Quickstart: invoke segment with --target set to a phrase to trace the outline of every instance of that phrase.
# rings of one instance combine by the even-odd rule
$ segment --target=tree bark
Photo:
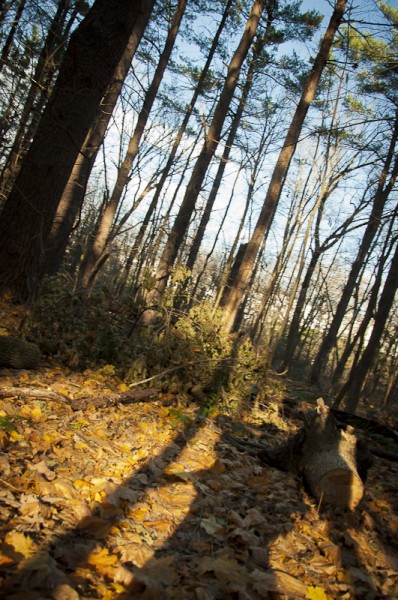
[[[69,238],[82,207],[89,178],[108,126],[115,106],[120,94],[134,56],[151,15],[156,0],[147,0],[143,4],[142,11],[138,14],[137,19],[122,57],[115,71],[113,79],[105,96],[102,101],[96,118],[86,137],[83,147],[76,160],[69,178],[64,190],[53,221],[42,266],[42,271],[48,274],[53,275],[57,273],[61,265]]]
[[[65,46],[66,42],[66,38],[63,31],[71,2],[70,0],[60,0],[55,14],[49,27],[45,42],[39,56],[31,84],[27,93],[18,127],[9,156],[1,177],[0,196],[5,197],[10,189],[18,171],[21,161],[26,152],[28,146],[32,137],[32,127],[28,128],[28,124],[32,117],[32,113],[36,99],[40,91],[45,87],[48,93],[48,88],[45,84],[45,78],[48,85],[51,81],[51,77],[45,77],[50,70],[53,74],[58,67],[61,53]],[[41,112],[42,109],[36,105],[34,110]]]
[[[26,0],[21,0],[17,8],[16,13],[9,32],[4,45],[1,52],[0,61],[0,73],[4,67],[7,63],[17,28],[19,24],[20,20],[26,4]]]
[[[146,93],[142,108],[138,116],[136,127],[129,143],[126,155],[118,171],[116,182],[109,201],[99,218],[93,240],[87,249],[78,276],[78,286],[86,289],[91,287],[94,282],[94,275],[97,263],[101,260],[124,190],[129,180],[130,172],[134,161],[138,153],[140,142],[168,63],[171,55],[186,7],[187,0],[179,0],[167,37],[165,45],[157,65],[153,79]]]
[[[317,407],[315,416],[306,415],[308,422],[304,428],[289,439],[285,444],[273,449],[264,449],[258,456],[269,465],[283,470],[295,472],[301,474],[310,491],[321,504],[325,503],[345,509],[355,510],[362,498],[364,491],[364,483],[371,461],[371,457],[365,448],[359,447],[355,434],[348,429],[344,431],[339,430],[335,419],[330,410],[321,398],[317,400]]]
[[[358,363],[351,371],[349,378],[339,394],[339,399],[345,397],[346,401],[346,409],[348,412],[355,413],[359,402],[366,378],[373,366],[379,349],[382,337],[388,317],[390,313],[398,286],[398,244],[397,244],[380,298],[377,310],[374,316],[374,323],[372,331],[366,347]]]
[[[38,367],[40,358],[40,351],[37,345],[16,337],[0,335],[0,366],[18,369],[35,369]]]
[[[310,73],[306,81],[303,92],[297,107],[273,172],[267,194],[257,223],[247,248],[235,285],[230,288],[222,303],[225,313],[225,319],[224,323],[226,331],[231,331],[241,302],[255,262],[256,256],[265,233],[269,230],[280,198],[287,173],[298,142],[302,127],[310,105],[314,98],[319,81],[325,65],[336,33],[344,13],[347,0],[337,0],[331,19]]]
[[[202,92],[211,64],[217,49],[220,37],[230,12],[233,0],[228,0],[221,20],[215,35],[205,64],[202,70],[194,91],[193,95],[185,113],[184,118],[179,128],[166,164],[163,170],[155,191],[153,198],[135,239],[121,278],[118,288],[121,292],[126,284],[130,270],[143,241],[150,221],[157,207],[161,193],[174,162],[181,142],[196,103],[199,96]]]
[[[374,197],[371,213],[356,257],[353,263],[346,283],[328,331],[324,337],[313,364],[310,375],[310,381],[314,384],[318,384],[323,373],[324,373],[330,352],[335,345],[340,327],[343,320],[355,285],[363,263],[367,255],[379,227],[384,207],[388,199],[390,193],[395,183],[398,172],[398,158],[396,155],[396,146],[398,139],[398,112],[397,112],[389,148]],[[387,181],[391,165],[393,165],[389,180]]]
[[[233,117],[229,132],[224,149],[215,178],[213,183],[196,233],[189,252],[186,265],[188,269],[192,270],[197,258],[198,253],[203,239],[222,180],[242,117],[252,85],[254,75],[256,68],[256,62],[266,44],[267,30],[263,37],[255,44],[246,79],[238,106]],[[267,24],[267,29],[271,27],[272,21],[272,6],[270,9]]]
[[[0,289],[10,291],[22,301],[32,299],[37,293],[40,279],[39,266],[57,208],[71,172],[89,131],[97,116],[101,103],[113,80],[115,70],[122,57],[143,5],[142,0],[96,0],[86,17],[72,35],[51,97],[41,119],[33,142],[23,161],[20,171],[1,214],[0,227]]]
[[[245,60],[257,31],[258,26],[264,7],[265,0],[255,0],[250,13],[241,39],[228,67],[227,76],[219,100],[217,104],[212,122],[207,133],[204,145],[196,162],[181,205],[159,263],[156,274],[157,286],[148,296],[148,304],[152,305],[158,302],[166,288],[169,271],[175,260],[186,233],[208,168],[217,148],[221,134],[222,128],[236,88],[242,66]],[[147,311],[143,316],[143,322],[150,323],[155,316],[153,312]]]

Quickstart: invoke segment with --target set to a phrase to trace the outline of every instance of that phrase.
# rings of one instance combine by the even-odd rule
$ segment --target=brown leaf
[[[155,551],[149,545],[144,542],[132,542],[116,548],[116,550],[120,555],[120,557],[123,562],[130,562],[139,567],[144,567],[149,560],[153,558]]]
[[[259,593],[261,597],[269,598],[270,592],[277,592],[289,596],[296,596],[305,598],[307,591],[307,586],[299,581],[299,580],[282,571],[270,571],[264,572],[256,569],[251,573],[251,577],[254,589]]]
[[[79,600],[80,596],[71,586],[65,583],[63,583],[55,586],[55,587],[52,591],[52,596],[53,600]]]
[[[77,528],[79,530],[89,531],[94,535],[96,539],[104,539],[108,534],[113,524],[108,521],[95,516],[86,516],[78,523]]]
[[[80,497],[78,493],[73,486],[71,482],[65,479],[58,478],[51,482],[47,481],[41,481],[38,483],[39,489],[41,494],[47,496],[58,496],[62,498],[71,499],[75,499]]]

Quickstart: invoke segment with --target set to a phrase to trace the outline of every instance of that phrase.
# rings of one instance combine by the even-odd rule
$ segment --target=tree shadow
[[[363,561],[355,532],[361,529],[364,514],[341,514],[325,509],[320,513],[308,497],[297,478],[260,464],[255,458],[246,459],[230,442],[227,434],[240,423],[224,415],[212,420],[199,417],[184,425],[162,452],[150,459],[120,486],[132,494],[120,495],[120,488],[105,497],[92,517],[83,519],[66,533],[56,535],[35,555],[20,562],[19,568],[4,580],[3,597],[10,600],[25,597],[27,589],[32,600],[50,598],[58,600],[82,598],[140,598],[144,600],[191,600],[272,598],[282,594],[288,597],[304,597],[307,586],[300,580],[322,581],[322,569],[336,562],[347,580],[340,583],[353,598],[381,598],[377,585],[363,574]],[[200,469],[200,459],[196,468],[184,469],[183,453],[190,449],[193,456],[208,452],[209,441],[214,442],[211,466]],[[117,527],[123,532],[127,516],[136,520],[134,532],[129,531],[108,551],[109,532]],[[168,506],[177,516],[167,524],[156,506],[150,506],[151,500],[162,503],[163,515]],[[114,577],[116,554],[124,565]],[[99,565],[104,588],[97,589],[98,574],[95,570]],[[278,560],[280,567],[275,568],[274,551],[287,556]],[[6,576],[13,570],[3,563],[2,569]],[[323,532],[324,541],[326,545],[317,541],[318,532]],[[307,531],[311,525],[316,533],[311,539]],[[141,517],[149,505],[147,517]],[[155,538],[158,545],[154,548],[152,543]],[[51,558],[43,561],[44,553]]]

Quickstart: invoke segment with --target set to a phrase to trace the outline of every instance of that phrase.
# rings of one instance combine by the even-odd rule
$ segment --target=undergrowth
[[[258,357],[249,340],[241,337],[228,335],[222,328],[222,313],[220,309],[215,310],[209,300],[198,304],[185,313],[175,313],[169,306],[163,309],[162,323],[152,327],[138,325],[136,317],[141,308],[132,302],[119,303],[117,312],[106,289],[96,291],[89,295],[73,291],[66,283],[58,280],[48,280],[43,287],[41,295],[33,307],[25,325],[25,331],[40,347],[43,354],[53,357],[71,368],[82,370],[89,367],[99,367],[109,364],[114,366],[117,373],[128,384],[142,381],[144,386],[150,385],[145,380],[155,376],[154,385],[178,394],[179,401],[185,403],[196,401],[209,412],[221,406],[236,409],[249,399],[256,383],[265,377],[266,365],[262,357]]]

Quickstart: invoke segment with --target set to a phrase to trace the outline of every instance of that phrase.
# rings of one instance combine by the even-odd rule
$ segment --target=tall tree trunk
[[[180,126],[173,144],[171,151],[156,188],[152,201],[137,235],[126,266],[128,270],[131,268],[132,264],[145,236],[150,221],[157,207],[162,190],[175,160],[177,153],[179,147],[198,98],[202,92],[210,67],[218,46],[219,40],[232,6],[234,0],[228,0],[221,20],[215,35],[205,64],[202,70],[194,91],[193,95],[189,103],[182,122]],[[125,271],[121,286],[124,287],[129,273]]]
[[[238,130],[247,101],[248,96],[251,88],[256,67],[256,63],[267,41],[267,31],[266,31],[263,37],[255,44],[248,71],[240,100],[237,109],[234,114],[227,139],[225,143],[224,149],[214,181],[207,200],[203,214],[189,252],[186,265],[188,269],[192,270],[196,260],[212,211],[230,154],[235,141],[236,134]],[[270,29],[272,22],[272,13],[269,12],[267,24],[267,30]]]
[[[61,265],[69,238],[82,207],[89,178],[119,96],[133,58],[151,16],[155,0],[146,0],[143,4],[142,9],[137,15],[137,19],[122,57],[116,68],[112,82],[101,102],[97,116],[86,137],[81,151],[78,155],[56,211],[48,241],[42,266],[42,271],[51,275],[57,273]]]
[[[331,349],[335,346],[339,330],[345,314],[356,282],[363,263],[371,246],[373,240],[379,227],[384,207],[395,182],[398,172],[398,158],[396,155],[396,148],[398,137],[398,112],[397,112],[389,148],[375,193],[371,213],[358,252],[352,266],[335,313],[328,331],[324,337],[313,364],[310,375],[310,381],[314,384],[318,384],[326,366]],[[388,183],[387,180],[392,165],[392,168]]]
[[[339,394],[337,401],[345,397],[346,401],[345,406],[346,410],[353,413],[356,411],[364,385],[365,381],[375,362],[384,330],[394,299],[398,286],[398,244],[397,244],[379,301],[377,310],[374,316],[374,325],[366,347],[358,363],[351,371],[349,378]]]
[[[159,196],[156,197],[158,189],[157,189],[144,217],[143,221],[135,238],[126,262],[124,266],[118,282],[117,290],[120,295],[125,288],[134,262],[141,248],[142,251],[142,245],[148,226],[157,208]],[[185,178],[186,172],[188,170],[194,150],[201,135],[200,129],[190,151],[186,157],[185,165],[181,173],[179,182],[175,189],[171,200],[169,206],[160,226],[159,240],[160,244],[161,233],[169,220],[169,216],[177,197],[180,188]],[[136,282],[143,267],[143,261],[141,261],[134,275]],[[151,246],[149,250],[155,258],[157,254],[157,250]],[[145,255],[148,251],[148,247],[145,243]]]
[[[235,195],[235,190],[241,174],[243,167],[242,163],[237,171],[234,182],[231,187],[231,191],[229,197],[224,213],[223,217],[218,227],[217,232],[214,238],[213,243],[211,248],[207,254],[202,267],[190,292],[190,304],[192,304],[192,301],[195,297],[200,283],[202,278],[205,274],[210,260],[215,250],[220,236],[223,230],[224,224],[227,217],[232,204],[232,200],[234,199]],[[241,225],[243,229],[242,220]]]
[[[8,192],[11,188],[19,168],[21,160],[26,152],[28,146],[32,137],[32,131],[27,131],[29,121],[32,116],[32,112],[35,101],[44,83],[48,70],[52,70],[53,74],[58,66],[61,53],[66,43],[66,39],[64,35],[63,31],[71,2],[70,0],[60,0],[55,14],[49,27],[46,39],[40,53],[31,84],[26,96],[20,120],[11,151],[1,177],[0,195],[6,197]]]
[[[344,13],[347,0],[337,0],[331,19],[310,73],[305,83],[304,89],[297,107],[273,172],[267,194],[257,223],[249,243],[234,286],[229,288],[228,294],[224,296],[221,304],[224,308],[225,314],[225,329],[229,332],[233,327],[234,321],[241,302],[254,265],[256,257],[265,233],[269,230],[280,198],[287,173],[298,142],[302,127],[310,105],[314,98],[319,81],[325,65],[336,33]]]
[[[255,0],[246,24],[245,29],[237,49],[233,56],[229,65],[227,75],[219,100],[217,104],[212,122],[208,130],[204,144],[195,165],[181,205],[159,263],[156,275],[157,282],[156,287],[148,297],[149,304],[154,304],[161,298],[166,287],[169,271],[175,260],[187,230],[208,168],[217,148],[221,134],[222,128],[236,88],[241,69],[256,34],[258,25],[264,6],[265,0]],[[154,313],[147,311],[143,317],[143,321],[149,323],[154,317]]]
[[[186,8],[187,0],[179,0],[162,54],[159,59],[152,81],[146,93],[142,108],[138,116],[136,127],[129,143],[126,155],[118,171],[116,182],[109,201],[99,218],[93,240],[87,249],[79,273],[79,287],[90,288],[94,281],[94,274],[96,270],[96,266],[102,259],[102,255],[106,247],[107,243],[117,210],[121,201],[123,192],[129,180],[130,172],[134,161],[138,153],[140,143],[168,63],[175,43],[182,19]]]
[[[248,187],[244,209],[231,247],[220,278],[216,295],[214,301],[215,309],[219,306],[224,293],[232,266],[234,261],[235,253],[239,243],[253,199],[255,191],[255,186],[258,175],[261,169],[263,159],[267,149],[268,127],[266,122],[263,127],[261,138],[258,146],[258,150],[254,159],[250,161],[250,181]]]
[[[97,116],[100,105],[113,80],[115,70],[123,55],[143,4],[141,0],[96,0],[86,17],[72,35],[51,97],[41,119],[34,139],[24,159],[19,173],[2,211],[0,222],[0,289],[10,291],[21,300],[28,300],[36,295],[40,280],[39,265],[56,211],[69,177],[89,130]]]
[[[332,384],[337,385],[343,374],[346,365],[355,348],[355,355],[353,361],[353,367],[357,364],[363,348],[366,332],[373,317],[375,312],[386,264],[394,248],[396,241],[394,234],[394,229],[398,212],[398,205],[391,216],[388,228],[378,262],[375,268],[375,276],[366,307],[361,322],[354,335],[348,341],[333,373]],[[378,237],[377,235],[372,247],[377,247],[380,242],[379,238],[383,235],[382,229]],[[363,313],[363,307],[359,306],[356,314]],[[365,263],[363,270],[367,271],[367,266]],[[353,327],[355,323],[355,318],[353,318]]]
[[[7,64],[9,55],[11,50],[16,31],[26,4],[26,0],[20,0],[19,4],[17,8],[16,13],[9,32],[4,45],[1,52],[0,59],[0,73],[6,64]]]

